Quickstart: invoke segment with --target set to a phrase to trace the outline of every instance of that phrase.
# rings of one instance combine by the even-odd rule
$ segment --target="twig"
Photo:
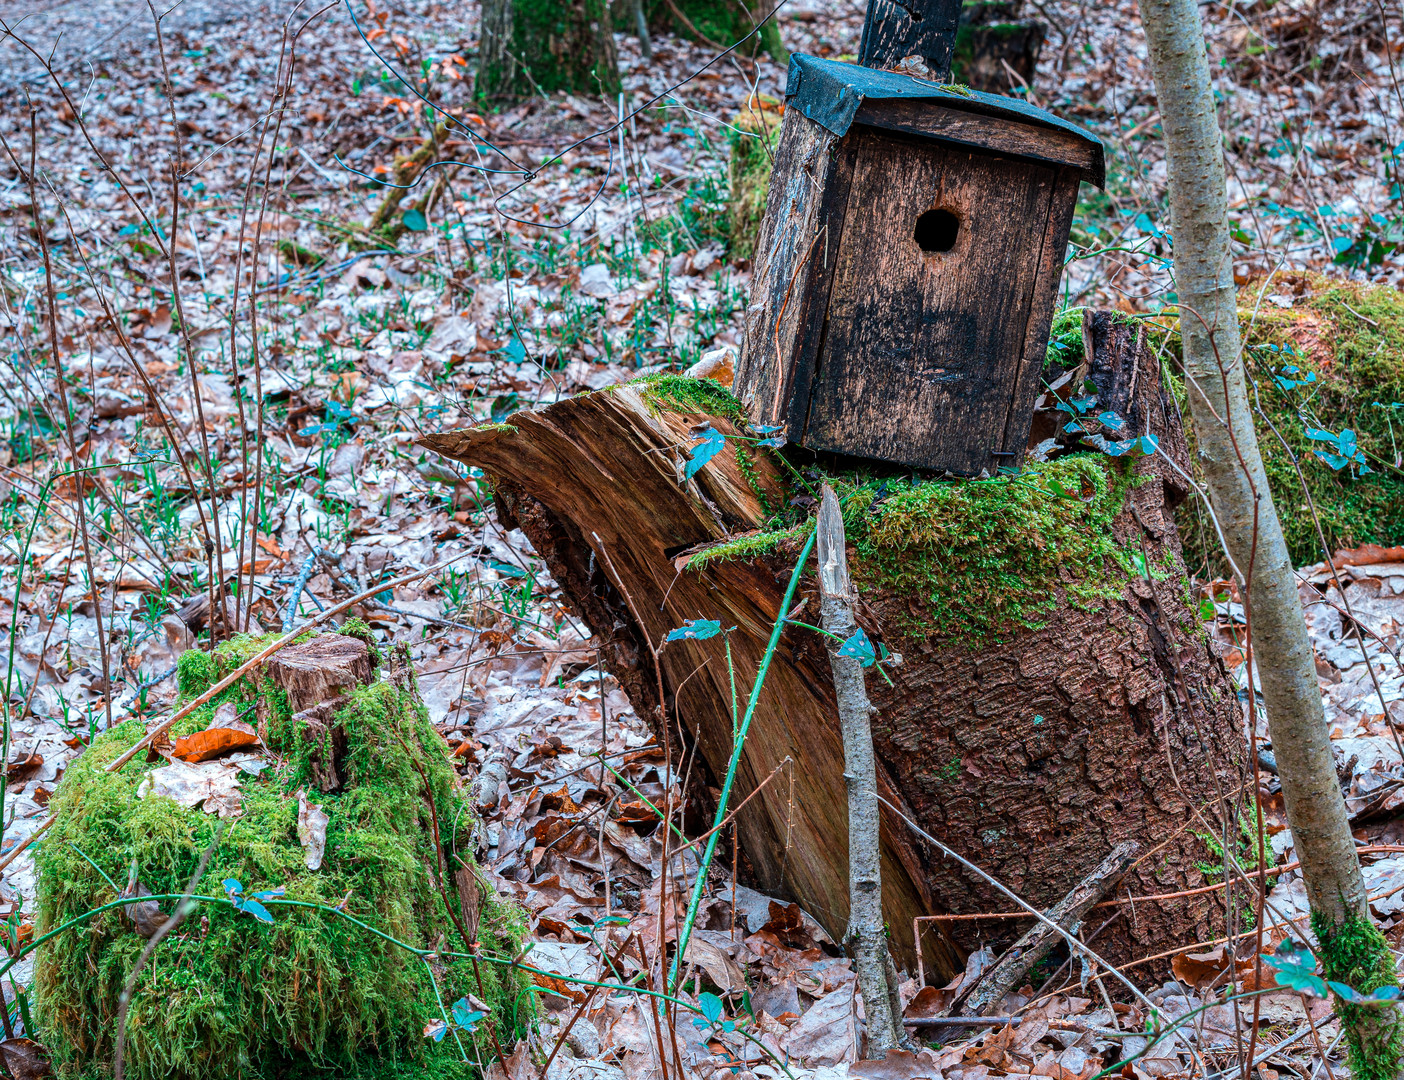
[[[207,868],[211,858],[219,843],[223,829],[223,822],[216,826],[214,838],[204,852],[184,892],[173,913],[150,938],[127,979],[119,998],[117,1021],[117,1031],[113,1062],[114,1080],[123,1080],[126,1027],[130,1001],[137,979],[160,941],[182,923],[194,906],[191,902],[196,886]]]

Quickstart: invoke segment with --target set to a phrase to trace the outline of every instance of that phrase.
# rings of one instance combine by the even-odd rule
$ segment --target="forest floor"
[[[632,37],[618,37],[625,91],[616,102],[560,94],[487,111],[471,101],[477,6],[417,0],[370,8],[187,0],[156,26],[141,4],[0,2],[0,134],[0,563],[10,644],[4,852],[28,840],[68,763],[111,724],[165,714],[175,698],[174,659],[197,640],[176,610],[205,594],[212,576],[244,576],[252,623],[269,630],[389,578],[454,561],[359,611],[382,638],[410,643],[427,705],[469,777],[496,762],[503,781],[483,802],[483,861],[496,885],[530,912],[537,965],[577,977],[601,968],[593,927],[611,916],[656,943],[662,830],[598,759],[615,760],[635,791],[679,806],[681,787],[522,533],[501,526],[477,479],[417,449],[415,439],[653,371],[684,368],[719,346],[738,346],[750,267],[730,257],[725,214],[731,125],[752,93],[782,97],[785,69],[659,35],[648,63]],[[1396,4],[1287,2],[1204,6],[1229,141],[1236,276],[1243,282],[1301,268],[1390,287],[1404,285],[1404,214],[1396,169],[1404,133],[1404,34]],[[1051,28],[1030,100],[1089,126],[1108,144],[1108,191],[1083,191],[1063,297],[1150,313],[1170,301],[1163,144],[1135,5],[1049,0],[1031,5]],[[880,1075],[851,1068],[862,1038],[850,964],[813,919],[716,873],[688,959],[737,1014],[746,985],[759,1049],[714,1026],[675,1025],[683,1055],[699,1076],[739,1063],[759,1077]],[[1404,919],[1404,764],[1389,716],[1404,722],[1404,550],[1357,552],[1333,579],[1323,564],[1303,569],[1303,592],[1352,813],[1372,854],[1367,876],[1375,912],[1396,937]],[[983,1077],[1025,1073],[1086,1080],[1130,1048],[1147,1018],[1138,1007],[1113,1009],[1078,975],[1007,1002],[1025,1021],[900,1063],[881,1076]],[[1239,1047],[1249,1019],[1215,995],[1234,956],[1211,940],[1148,997],[1171,1021],[1210,1006],[1125,1075],[1190,1075]],[[476,137],[446,136],[447,185],[390,245],[365,233],[397,154],[414,151],[427,132],[424,106],[401,75],[455,110]],[[553,1078],[658,1076],[659,1048],[638,997],[600,1000],[552,1065]],[[1259,1047],[1283,1043],[1261,1072],[1323,1077],[1343,1070],[1336,1021],[1287,990],[1264,1000]],[[787,48],[845,57],[857,51],[861,4],[792,0],[780,14]],[[28,849],[5,865],[0,904],[11,952],[32,935],[35,877]],[[1205,618],[1246,688],[1236,636],[1242,609],[1205,583]],[[530,1076],[570,1010],[549,996],[539,1035],[493,1075]],[[1299,877],[1284,870],[1271,895],[1266,921],[1279,926],[1306,911]],[[1267,825],[1279,864],[1293,856],[1270,781]],[[554,163],[525,183],[511,163]],[[1338,613],[1340,584],[1365,631]],[[4,994],[27,985],[27,961]]]

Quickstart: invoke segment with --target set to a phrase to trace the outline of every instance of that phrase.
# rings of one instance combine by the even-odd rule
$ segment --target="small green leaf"
[[[413,208],[403,213],[402,222],[408,230],[416,232],[423,232],[428,230],[428,222],[423,212]]]
[[[716,1023],[720,1020],[723,1014],[723,1003],[718,996],[709,992],[704,992],[699,995],[699,1008],[708,1021]]]

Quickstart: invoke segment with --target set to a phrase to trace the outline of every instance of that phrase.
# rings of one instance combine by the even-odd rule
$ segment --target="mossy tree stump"
[[[528,1006],[522,977],[505,966],[482,962],[480,983],[469,961],[429,957],[437,990],[423,959],[364,928],[371,927],[416,949],[467,954],[456,926],[471,923],[486,954],[514,957],[526,932],[523,912],[484,888],[474,874],[470,836],[474,818],[443,741],[428,720],[404,654],[390,656],[388,677],[371,676],[379,658],[368,641],[329,632],[283,650],[256,676],[239,681],[170,730],[171,740],[205,729],[223,705],[257,728],[268,753],[261,772],[240,775],[239,812],[227,821],[195,894],[221,898],[226,878],[238,880],[245,896],[279,887],[299,906],[270,902],[271,926],[224,903],[205,902],[158,946],[136,982],[127,1023],[126,1075],[137,1080],[288,1076],[469,1077],[477,1067],[462,1063],[454,1036],[437,1043],[425,1038],[425,1025],[441,1017],[441,1005],[471,994],[488,1001],[501,1041],[510,1045]],[[38,935],[114,901],[126,887],[157,896],[181,894],[214,836],[219,818],[142,786],[166,760],[137,758],[113,774],[104,768],[146,733],[135,719],[100,737],[70,766],[51,801],[55,821],[38,855]],[[175,909],[171,899],[135,922],[113,907],[54,937],[37,952],[35,1016],[61,1076],[111,1075],[120,993],[153,929]],[[208,652],[187,651],[179,667],[181,697],[197,696],[268,643],[245,635]],[[299,809],[317,803],[326,815],[325,847],[317,870],[299,838]]]
[[[1052,906],[1119,842],[1134,839],[1148,855],[1124,879],[1136,896],[1205,885],[1201,863],[1217,861],[1196,834],[1233,824],[1245,777],[1235,697],[1193,611],[1168,503],[1178,494],[1153,458],[1131,463],[1083,453],[982,482],[831,473],[843,504],[860,621],[871,637],[905,658],[890,673],[893,685],[870,675],[880,790],[904,814],[1038,905]],[[574,607],[600,637],[602,652],[641,714],[660,719],[652,650],[657,647],[668,736],[697,747],[713,778],[721,776],[732,748],[731,691],[721,638],[661,643],[684,619],[717,619],[727,628],[743,698],[756,671],[808,522],[795,520],[795,487],[776,458],[741,439],[746,416],[718,384],[665,375],[518,414],[501,424],[427,437],[425,446],[488,472],[501,516],[525,530]],[[759,702],[738,772],[736,804],[780,768],[787,771],[741,809],[737,825],[757,886],[798,901],[839,937],[847,917],[847,836],[842,751],[828,658],[819,634],[795,625],[786,629]],[[885,808],[882,841],[885,914],[900,964],[915,960],[913,916],[1007,910],[1008,898],[940,854]],[[1222,925],[1218,898],[1203,894],[1127,908],[1100,933],[1095,948],[1118,962],[1209,937]],[[1123,334],[1086,371],[1138,432],[1149,426],[1172,453],[1184,449],[1152,355]],[[1022,923],[967,921],[923,936],[927,969],[949,976],[978,941],[1013,940]],[[682,468],[701,423],[728,435],[726,446],[686,482]],[[807,573],[793,619],[817,625],[817,587]]]
[[[618,93],[621,84],[607,0],[484,0],[482,7],[482,31],[474,93],[483,98],[492,99],[558,91],[610,98]]]

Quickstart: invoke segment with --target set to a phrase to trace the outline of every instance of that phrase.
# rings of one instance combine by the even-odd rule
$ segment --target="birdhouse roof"
[[[1001,96],[873,68],[792,53],[785,92],[788,104],[836,135],[843,136],[855,121],[972,145],[1016,156],[1050,159],[1081,167],[1084,180],[1103,188],[1105,179],[1104,148],[1099,138],[1079,126],[1017,98]],[[1049,138],[1033,140],[1020,139],[1011,127],[1044,129]],[[965,123],[921,122],[957,113]],[[981,117],[988,119],[987,124],[969,122]],[[897,107],[882,108],[887,102]]]

